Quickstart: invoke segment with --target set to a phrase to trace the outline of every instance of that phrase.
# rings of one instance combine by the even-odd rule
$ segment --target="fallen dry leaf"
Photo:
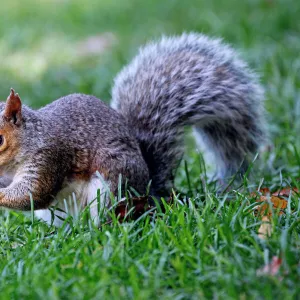
[[[289,197],[290,193],[299,193],[298,189],[294,188],[293,189],[289,188],[282,189],[278,191],[271,193],[268,188],[261,188],[258,192],[252,193],[251,192],[251,196],[255,197],[257,202],[261,203],[255,207],[256,213],[262,217],[262,223],[258,231],[258,235],[261,239],[265,239],[270,236],[272,232],[271,217],[274,212],[280,215],[284,214],[286,207],[287,209],[288,202],[285,198]]]
[[[299,190],[296,188],[290,189],[292,188],[287,188],[283,189],[279,190],[281,191],[277,191],[271,194],[274,196],[278,196],[289,197],[289,196],[291,192],[298,193],[299,193]]]
[[[284,213],[284,209],[286,209],[288,202],[288,201],[282,198],[275,196],[262,196],[256,201],[259,202],[263,202],[262,204],[258,205],[257,210],[260,215],[263,216],[265,215],[272,216],[272,205],[273,207],[273,211],[277,212],[280,215]]]
[[[149,204],[149,197],[147,196],[141,196],[143,197],[138,197],[132,198],[127,201],[120,202],[116,208],[115,211],[116,215],[118,216],[120,221],[123,221],[128,214],[131,209],[133,208],[131,215],[127,217],[135,220],[145,212],[151,209],[152,208]]]
[[[257,275],[260,276],[269,275],[274,276],[278,274],[280,268],[282,263],[282,259],[276,256],[274,256],[269,264],[265,265],[264,267],[257,270]]]
[[[257,203],[258,202],[264,202],[256,207],[257,212],[262,216],[266,215],[271,216],[272,212],[271,203],[273,207],[273,211],[277,211],[280,215],[283,214],[285,209],[287,208],[288,202],[285,198],[289,196],[291,192],[293,192],[298,193],[298,189],[294,188],[293,189],[287,188],[271,193],[269,189],[267,188],[262,188],[257,192],[251,193],[251,196],[256,198]]]
[[[137,219],[143,214],[147,211],[152,210],[156,206],[152,205],[153,201],[151,196],[142,196],[140,197],[134,197],[129,199],[125,201],[120,202],[115,209],[115,212],[118,217],[120,222],[124,221],[125,218],[130,219],[136,220]],[[173,201],[173,194],[171,194],[171,195],[167,201],[167,203],[172,203]],[[162,205],[161,207],[161,211],[164,211],[164,207]],[[153,214],[153,212],[150,213]]]
[[[263,240],[271,236],[272,232],[272,227],[271,220],[269,216],[263,216],[262,219],[262,223],[259,229],[258,230],[258,234],[259,238],[263,239]]]

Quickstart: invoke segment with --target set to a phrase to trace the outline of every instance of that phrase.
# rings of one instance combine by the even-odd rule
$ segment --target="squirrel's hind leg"
[[[214,123],[203,126],[195,126],[194,131],[198,145],[201,145],[200,150],[204,149],[205,157],[211,157],[216,170],[216,176],[218,181],[222,184],[226,184],[232,175],[239,173],[239,178],[247,171],[249,159],[252,159],[253,156],[258,147],[257,142],[254,137],[259,135],[252,134],[246,131],[242,123],[235,126],[231,124],[212,124]]]

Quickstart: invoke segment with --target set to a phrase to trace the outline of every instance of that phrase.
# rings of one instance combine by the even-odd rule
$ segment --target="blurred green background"
[[[20,94],[24,102],[34,107],[39,107],[68,93],[79,92],[95,95],[106,102],[110,100],[110,92],[114,76],[137,52],[139,46],[152,39],[158,38],[163,34],[179,34],[185,31],[195,31],[222,37],[240,51],[243,57],[260,75],[266,90],[266,104],[270,126],[271,137],[277,146],[287,149],[290,143],[299,147],[299,142],[295,139],[300,129],[300,70],[300,20],[300,2],[295,0],[265,0],[229,1],[213,0],[209,1],[197,0],[184,1],[180,0],[151,1],[125,0],[98,1],[64,0],[38,0],[10,1],[5,0],[1,2],[0,17],[0,99],[6,99],[10,87],[14,87]],[[290,156],[280,149],[281,157]]]

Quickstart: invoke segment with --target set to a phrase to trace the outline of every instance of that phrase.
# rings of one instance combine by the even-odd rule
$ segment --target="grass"
[[[0,299],[149,299],[153,298],[176,299],[196,299],[203,298],[226,299],[297,299],[300,294],[299,282],[300,274],[300,208],[298,195],[291,196],[287,213],[272,220],[273,235],[265,241],[258,239],[257,232],[262,220],[253,214],[254,201],[246,190],[254,190],[260,183],[273,189],[288,185],[297,185],[296,178],[300,178],[300,140],[298,136],[300,128],[300,21],[300,3],[291,0],[205,1],[192,0],[187,2],[176,0],[116,1],[60,1],[6,0],[1,3],[0,18],[0,74],[0,97],[6,99],[11,85],[19,92],[24,102],[36,108],[72,91],[93,94],[109,102],[112,80],[121,67],[134,56],[139,45],[162,34],[175,34],[184,31],[198,31],[222,37],[241,51],[242,55],[261,76],[266,93],[271,149],[263,158],[255,163],[255,177],[245,180],[243,188],[224,195],[216,195],[213,184],[206,185],[200,156],[194,149],[194,144],[188,136],[186,163],[181,165],[176,180],[177,188],[192,197],[186,204],[183,196],[177,198],[174,205],[168,206],[165,214],[157,214],[155,220],[146,214],[137,221],[119,223],[112,214],[112,224],[103,223],[100,229],[94,228],[84,211],[78,220],[68,220],[70,226],[57,229],[17,212],[4,211],[0,216]],[[80,52],[80,47],[88,37],[108,32],[114,36],[114,41],[98,56]],[[257,270],[270,261],[275,254],[283,258],[282,268],[277,276],[257,276]]]

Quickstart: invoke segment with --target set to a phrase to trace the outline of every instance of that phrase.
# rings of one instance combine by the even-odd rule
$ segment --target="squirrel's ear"
[[[11,90],[10,94],[7,99],[5,106],[4,113],[4,117],[10,121],[12,121],[14,124],[19,125],[21,122],[22,117],[21,112],[21,106],[22,106],[20,97],[19,97],[18,93],[14,93],[16,92],[11,88]]]

